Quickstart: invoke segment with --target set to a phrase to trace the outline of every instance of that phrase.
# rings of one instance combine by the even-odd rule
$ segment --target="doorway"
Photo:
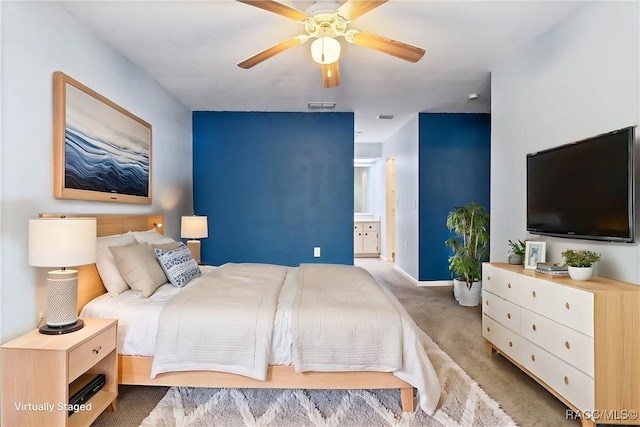
[[[386,159],[385,168],[386,198],[386,242],[387,256],[388,260],[395,263],[395,226],[396,204],[395,179],[395,157]]]

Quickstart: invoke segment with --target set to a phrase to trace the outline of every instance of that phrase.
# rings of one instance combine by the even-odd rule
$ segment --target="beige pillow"
[[[140,297],[146,298],[153,294],[158,287],[168,282],[167,278],[158,261],[154,251],[149,244],[144,243],[136,245],[111,247],[110,249],[115,259],[118,270],[132,290]]]
[[[173,250],[179,247],[181,243],[180,242],[172,241],[173,242],[161,243],[152,243],[151,246],[154,250],[157,248],[167,250]]]
[[[96,266],[103,283],[105,287],[110,294],[117,295],[129,289],[129,286],[124,279],[118,269],[114,258],[109,248],[113,246],[119,246],[132,245],[137,243],[133,235],[122,234],[124,235],[116,235],[101,237],[97,237],[97,243]]]

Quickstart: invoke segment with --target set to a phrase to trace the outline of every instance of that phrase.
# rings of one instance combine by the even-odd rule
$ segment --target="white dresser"
[[[594,276],[589,281],[579,282],[563,277],[555,278],[508,264],[484,263],[483,268],[483,308],[482,327],[490,355],[497,350],[546,388],[570,408],[582,414],[583,425],[593,425],[593,422],[613,424],[638,424],[640,409],[640,286]]]
[[[380,254],[380,221],[374,220],[369,221],[354,221],[354,257],[378,257]]]

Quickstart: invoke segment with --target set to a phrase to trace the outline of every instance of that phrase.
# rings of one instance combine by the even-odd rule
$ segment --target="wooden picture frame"
[[[535,270],[537,266],[537,263],[541,263],[546,261],[546,242],[536,241],[525,241],[525,246],[524,269]]]
[[[62,72],[58,71],[53,74],[54,126],[54,194],[55,198],[142,204],[152,204],[151,186],[151,156],[152,150],[151,125],[123,108]]]

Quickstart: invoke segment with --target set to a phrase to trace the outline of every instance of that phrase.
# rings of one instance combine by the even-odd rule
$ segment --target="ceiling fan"
[[[425,53],[424,49],[378,35],[348,28],[348,24],[355,19],[387,2],[389,0],[349,0],[341,5],[332,2],[320,1],[303,12],[273,0],[236,0],[238,1],[285,17],[299,22],[303,24],[305,32],[271,47],[237,64],[241,68],[248,69],[288,49],[314,39],[311,45],[311,51],[314,61],[320,64],[325,88],[340,86],[340,75],[338,62],[340,53],[340,43],[335,39],[342,36],[347,42],[380,51],[404,60],[415,63],[420,60]]]

